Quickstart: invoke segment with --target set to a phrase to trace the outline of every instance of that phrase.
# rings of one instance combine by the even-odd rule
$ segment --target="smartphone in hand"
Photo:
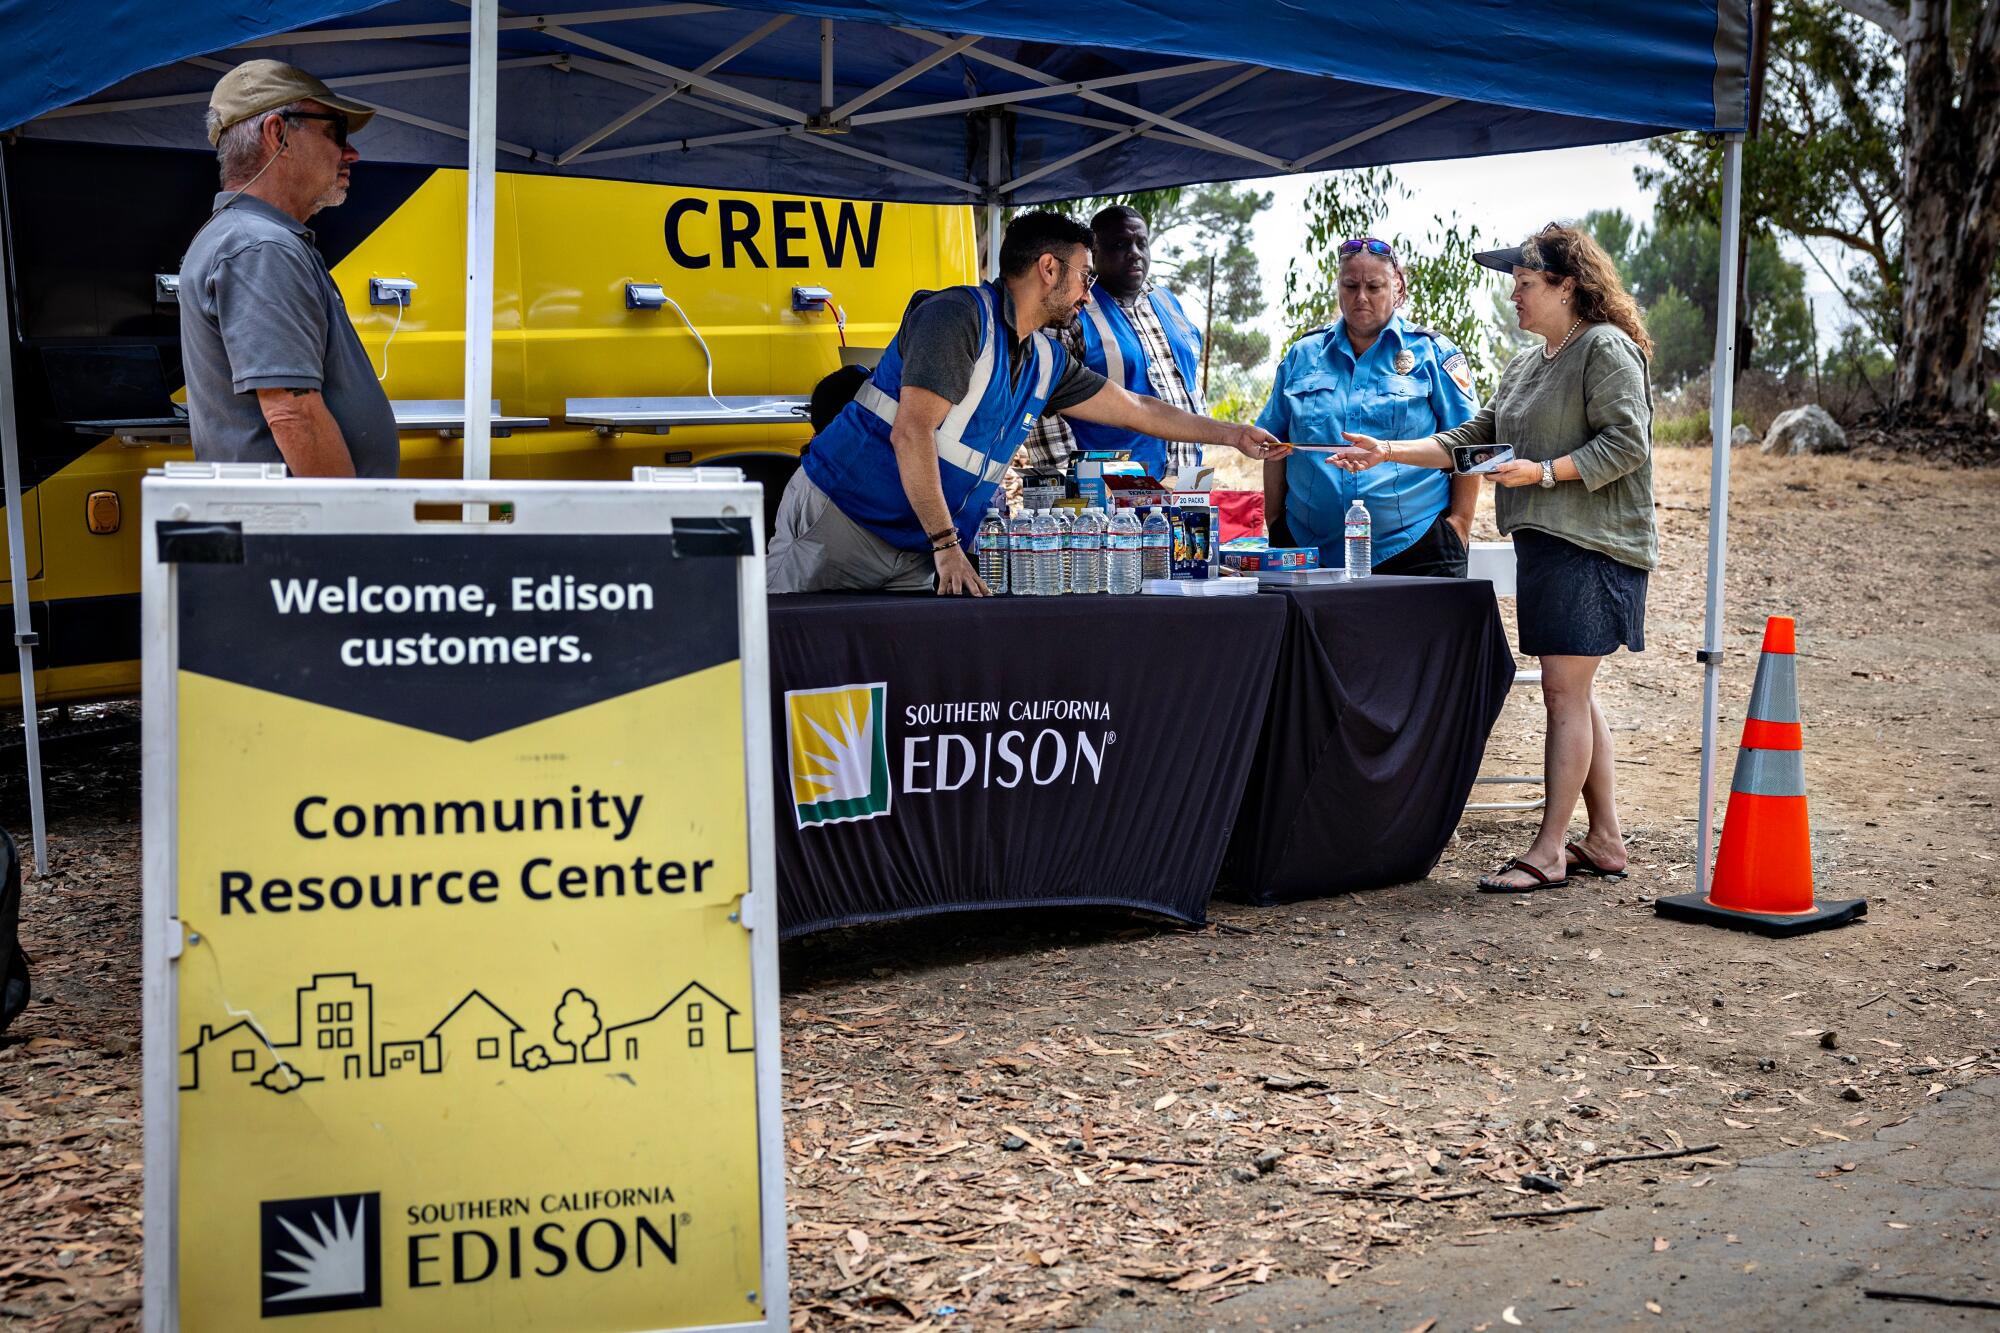
[[[1493,444],[1489,445],[1461,445],[1453,447],[1453,469],[1456,474],[1471,475],[1490,473],[1500,465],[1514,460],[1515,454],[1512,444]]]

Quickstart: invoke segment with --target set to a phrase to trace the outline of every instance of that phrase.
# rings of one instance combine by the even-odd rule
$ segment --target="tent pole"
[[[832,110],[835,84],[834,73],[834,33],[832,20],[822,19],[819,26],[820,61],[821,115],[825,116]]]
[[[1695,860],[1696,890],[1705,895],[1709,889],[1717,717],[1722,648],[1735,354],[1741,200],[1743,134],[1725,135],[1723,154],[1723,186],[1715,357],[1711,374],[1712,451],[1706,609],[1702,648],[1697,657],[1703,668],[1702,709],[1702,752],[1699,782],[1698,841]]]
[[[1001,224],[1002,210],[999,189],[1003,169],[1002,112],[989,113],[988,126],[988,156],[986,218],[987,224],[987,251],[986,268],[988,280],[996,282],[1000,279]]]
[[[32,648],[35,644],[28,593],[21,476],[13,370],[14,341],[11,325],[11,265],[0,261],[0,454],[4,454],[4,479],[7,538],[13,606],[14,638],[17,648],[26,766],[28,779],[35,875],[45,874],[48,868],[45,814]]]
[[[491,409],[493,370],[497,52],[498,18],[497,0],[472,0],[468,79],[469,88],[464,375],[464,439],[463,476],[469,480],[485,480],[491,477]]]

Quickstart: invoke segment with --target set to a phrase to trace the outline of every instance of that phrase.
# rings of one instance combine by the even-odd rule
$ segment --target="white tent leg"
[[[986,277],[991,281],[998,282],[1000,278],[1001,230],[1002,209],[998,190],[1003,169],[1003,114],[996,111],[990,115],[988,122],[988,158],[987,181],[988,191],[986,209],[987,239]]]
[[[1724,144],[1720,272],[1718,290],[1716,352],[1711,378],[1712,454],[1706,608],[1702,648],[1697,657],[1703,667],[1702,736],[1696,863],[1696,890],[1705,895],[1709,889],[1719,678],[1721,668],[1734,375],[1743,135],[1730,134]]]
[[[464,395],[465,417],[463,475],[467,480],[485,480],[491,477],[491,408],[493,369],[497,54],[498,0],[472,0],[469,82]],[[468,520],[483,516],[483,506],[470,506],[481,514],[467,513]]]
[[[27,560],[22,512],[22,493],[12,355],[10,270],[0,262],[0,454],[4,454],[4,479],[7,537],[13,605],[14,636],[17,647],[33,845],[33,874],[47,873],[46,828],[32,652],[34,641],[27,585]]]

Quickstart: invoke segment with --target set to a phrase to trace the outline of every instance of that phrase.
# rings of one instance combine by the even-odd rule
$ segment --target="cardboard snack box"
[[[1318,567],[1318,548],[1285,548],[1263,547],[1255,548],[1223,550],[1221,558],[1223,564],[1240,571],[1252,573],[1266,571],[1314,569]]]

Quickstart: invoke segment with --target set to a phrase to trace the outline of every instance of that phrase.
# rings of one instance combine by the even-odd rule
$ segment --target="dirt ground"
[[[1528,842],[1533,815],[1470,815],[1428,881],[1273,910],[1218,901],[1204,930],[1100,911],[989,914],[823,934],[784,947],[783,1045],[795,1328],[1206,1327],[1223,1303],[1277,1277],[1366,1285],[1379,1264],[1415,1251],[1452,1265],[1511,1262],[1517,1232],[1572,1222],[1495,1219],[1496,1212],[1689,1198],[1747,1157],[1872,1137],[1951,1089],[2000,1071],[2000,848],[1995,811],[2000,656],[2000,470],[1960,471],[1877,458],[1770,459],[1740,449],[1734,462],[1722,777],[1724,789],[1765,614],[1796,614],[1819,894],[1869,899],[1864,924],[1783,943],[1655,919],[1652,898],[1693,888],[1707,454],[1664,451],[1656,465],[1664,557],[1651,589],[1647,652],[1610,661],[1600,687],[1616,736],[1632,877],[1514,898],[1475,896],[1472,879]],[[48,790],[56,873],[28,885],[22,933],[35,962],[36,1001],[0,1043],[0,1329],[110,1330],[136,1321],[140,1250],[138,774],[134,745],[52,755]],[[1495,729],[1487,771],[1539,768],[1539,708],[1525,687]],[[25,834],[25,795],[11,763],[0,818]],[[1672,1160],[1605,1164],[1603,1156],[1700,1147]]]

